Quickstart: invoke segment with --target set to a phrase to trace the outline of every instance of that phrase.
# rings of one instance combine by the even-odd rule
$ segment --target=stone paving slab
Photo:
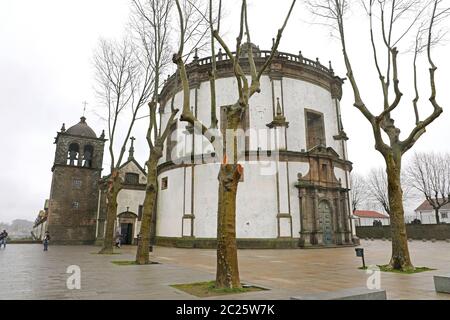
[[[136,247],[124,247],[120,250],[121,254],[105,256],[94,254],[100,248],[92,246],[51,246],[49,252],[43,252],[40,244],[11,244],[5,249],[0,249],[0,299],[183,299],[199,299],[193,296],[171,287],[171,284],[196,282],[213,280],[215,276],[216,250],[155,247],[151,259],[161,263],[147,266],[118,266],[109,262],[115,260],[133,260]],[[280,250],[239,250],[239,263],[242,282],[270,288],[272,290],[207,298],[210,299],[288,299],[293,296],[366,286],[368,276],[364,270],[359,270],[360,259],[355,256],[354,247],[317,250],[286,249]],[[414,265],[438,269],[433,271],[407,275],[391,273],[381,273],[381,287],[386,290],[388,299],[450,299],[450,294],[436,293],[434,289],[433,275],[450,274],[450,243],[438,241],[434,243],[414,241],[409,243]],[[362,241],[367,264],[387,264],[390,253],[390,241]],[[81,290],[67,290],[66,281],[69,276],[66,272],[69,265],[78,265],[81,269]]]

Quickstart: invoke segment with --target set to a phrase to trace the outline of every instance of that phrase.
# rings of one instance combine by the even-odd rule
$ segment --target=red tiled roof
[[[354,210],[354,215],[359,217],[366,218],[389,218],[388,216],[375,211],[365,210],[356,210],[355,212]]]
[[[430,203],[426,200],[425,200],[414,210],[417,211],[425,211],[434,210]],[[441,207],[441,209],[450,209],[450,203],[448,203]],[[438,199],[439,204],[440,203],[443,202],[443,199]]]

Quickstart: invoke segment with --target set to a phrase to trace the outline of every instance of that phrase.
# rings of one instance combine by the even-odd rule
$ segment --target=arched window
[[[76,160],[78,160],[79,154],[79,145],[76,143],[71,143],[69,146],[67,160],[67,164],[72,166],[76,165]]]
[[[93,146],[89,145],[85,145],[84,147],[83,158],[83,166],[86,167],[92,167],[92,162],[94,154],[94,150]]]

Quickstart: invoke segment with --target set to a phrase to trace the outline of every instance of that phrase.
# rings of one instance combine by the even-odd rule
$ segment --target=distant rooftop
[[[430,211],[434,210],[431,204],[426,200],[425,200],[414,210],[417,211]],[[446,209],[450,210],[450,203],[447,203],[440,208],[442,209]],[[440,203],[444,202],[445,201],[441,198],[439,198],[438,201]]]
[[[353,214],[358,217],[363,218],[376,218],[385,219],[389,219],[389,216],[386,215],[378,212],[377,211],[363,210],[356,210]]]

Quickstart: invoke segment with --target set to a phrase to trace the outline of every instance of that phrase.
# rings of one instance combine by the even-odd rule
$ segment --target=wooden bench
[[[369,289],[362,287],[357,288],[351,288],[339,290],[307,294],[299,296],[291,297],[291,300],[387,300],[386,290]]]
[[[434,276],[433,277],[434,281],[435,289],[436,292],[445,293],[450,293],[450,275],[439,275],[441,276],[436,275]]]

